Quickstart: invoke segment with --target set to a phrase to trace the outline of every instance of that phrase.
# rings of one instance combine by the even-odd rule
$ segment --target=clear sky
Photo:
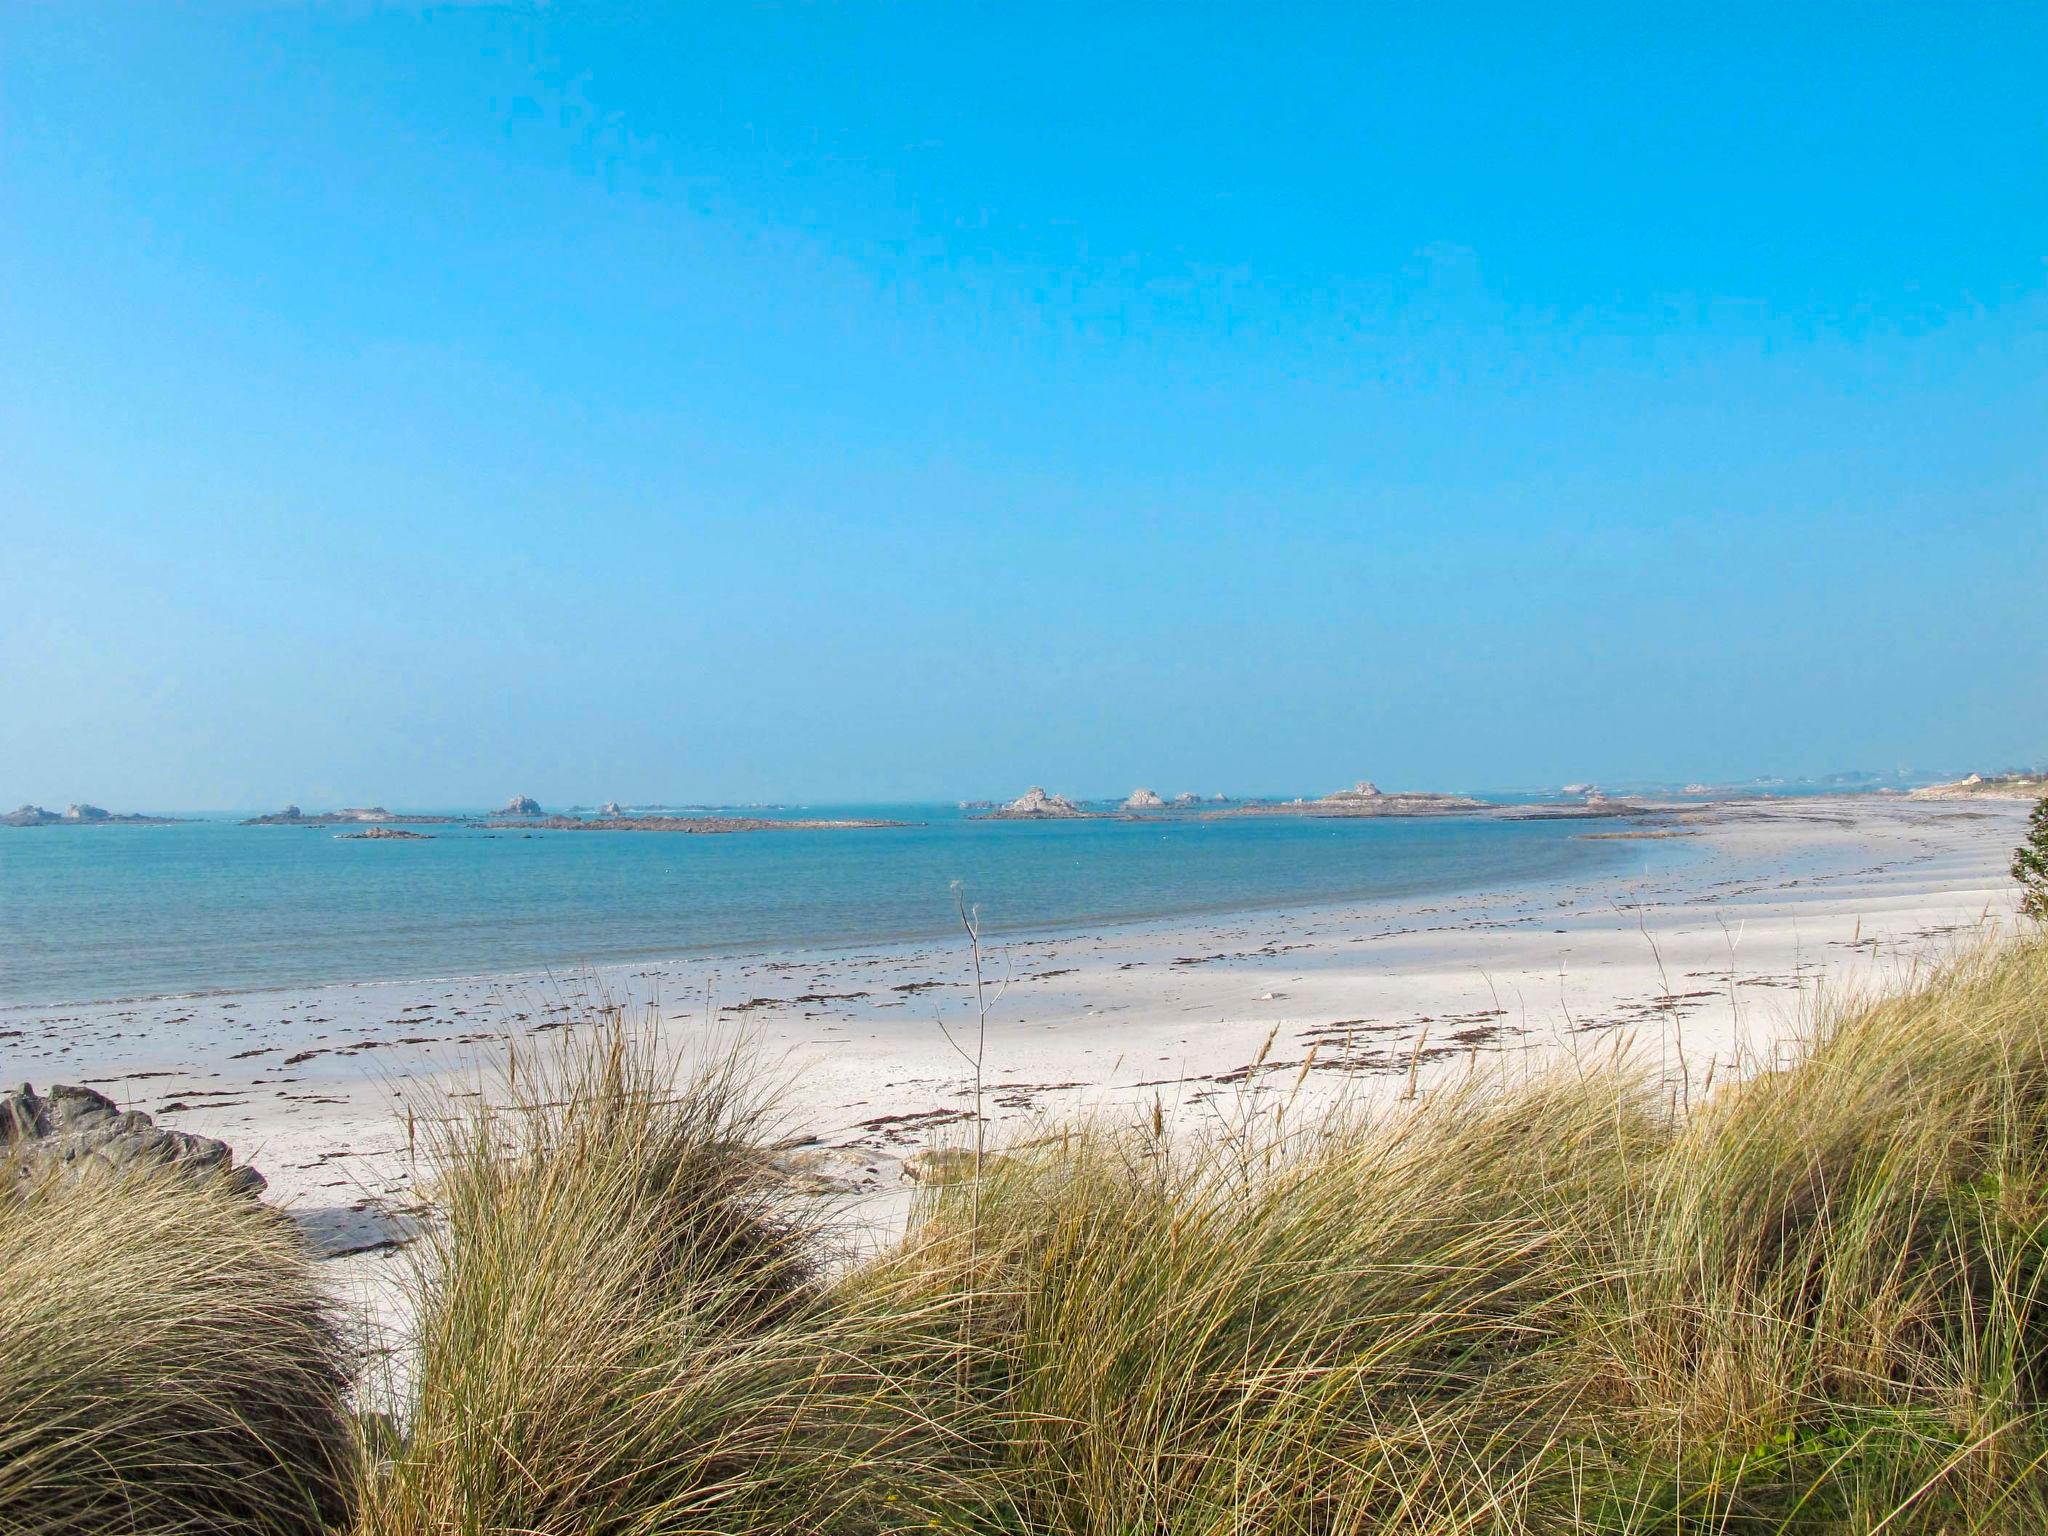
[[[2048,753],[2048,7],[2029,5],[1150,5],[136,6],[0,5],[0,800],[158,808],[498,801],[843,799],[1180,789],[1301,792],[1369,776],[1388,786],[1467,787],[2030,762]]]

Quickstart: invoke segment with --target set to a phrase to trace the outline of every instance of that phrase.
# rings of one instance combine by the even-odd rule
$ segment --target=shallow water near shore
[[[324,828],[244,827],[224,818],[155,827],[46,828],[0,832],[0,1007],[566,967],[645,957],[743,953],[932,937],[954,925],[953,881],[982,907],[991,933],[1330,902],[1441,894],[1586,876],[1685,856],[1674,844],[1585,838],[1586,824],[1457,817],[1344,821],[1284,818],[991,822],[969,820],[952,806],[860,806],[806,814],[886,816],[918,824],[899,828],[705,835],[424,828],[431,841],[349,841]]]

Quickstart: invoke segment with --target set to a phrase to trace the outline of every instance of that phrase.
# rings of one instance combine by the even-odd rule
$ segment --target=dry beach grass
[[[1909,988],[1827,1009],[1797,1063],[1695,1092],[1688,1110],[1655,1082],[1611,1061],[1438,1088],[1408,1103],[1278,1113],[1257,1098],[1199,1128],[1150,1121],[1059,1126],[928,1189],[904,1241],[873,1260],[833,1263],[825,1218],[777,1184],[758,1149],[775,1128],[746,1056],[725,1053],[680,1073],[623,1020],[600,1021],[547,1062],[521,1061],[482,1109],[433,1131],[426,1153],[443,1220],[421,1263],[417,1348],[398,1426],[363,1435],[352,1526],[362,1533],[944,1531],[993,1533],[2031,1531],[2047,1528],[2048,938],[2038,933],[1959,956]],[[178,1319],[180,1369],[132,1377],[225,1405],[247,1386],[230,1345],[305,1277],[262,1247],[208,1250],[234,1296],[195,1288]],[[0,1292],[6,1368],[82,1350],[145,1359],[160,1320],[58,1306],[84,1260],[25,1271],[17,1227]],[[119,1456],[0,1472],[8,1512],[61,1504],[145,1509],[122,1530],[283,1530],[244,1496],[199,1525],[147,1510],[156,1473],[118,1438]],[[96,1207],[77,1229],[175,1268],[173,1233],[140,1245],[132,1222]],[[0,1433],[22,1444],[62,1395],[9,1385]],[[120,1436],[176,1416],[154,1398],[103,1419]],[[46,1204],[30,1224],[71,1222]]]
[[[683,1077],[615,1017],[552,1058],[514,1065],[490,1103],[432,1133],[429,1155],[442,1224],[420,1266],[416,1361],[403,1415],[406,1434],[365,1480],[360,1529],[375,1533],[550,1531],[660,1532],[821,1528],[860,1493],[868,1459],[890,1439],[871,1360],[872,1320],[837,1309],[821,1281],[819,1212],[778,1192],[759,1153],[771,1133],[770,1096],[743,1050],[714,1055]]]
[[[294,1228],[234,1186],[223,1171],[196,1177],[159,1167],[74,1179],[60,1172],[20,1183],[0,1147],[0,1531],[10,1536],[115,1536],[125,1532],[228,1531],[264,1536],[310,1536],[344,1520],[356,1453],[346,1411],[346,1356]]]

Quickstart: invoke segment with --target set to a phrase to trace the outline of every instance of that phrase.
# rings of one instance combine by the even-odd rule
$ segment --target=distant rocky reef
[[[1229,797],[1220,793],[1211,797],[1205,802],[1204,797],[1192,791],[1184,791],[1177,794],[1169,801],[1148,788],[1139,788],[1117,807],[1123,812],[1188,811],[1199,809],[1206,803],[1219,805],[1229,803]]]
[[[1383,791],[1370,780],[1359,780],[1349,789],[1335,791],[1314,800],[1302,799],[1279,803],[1247,805],[1210,813],[1219,816],[1265,815],[1291,815],[1321,817],[1417,816],[1477,812],[1495,809],[1489,802],[1441,792]]]
[[[961,809],[978,812],[970,820],[1142,819],[1163,813],[1191,812],[1200,817],[1267,816],[1368,817],[1497,812],[1507,809],[1475,798],[1436,792],[1385,792],[1366,779],[1315,799],[1234,802],[1219,794],[1207,803],[1196,792],[1182,792],[1169,801],[1150,788],[1138,788],[1122,801],[1081,803],[1034,785],[1018,798],[1005,803],[962,802]],[[1574,806],[1570,809],[1583,813],[1585,806]]]
[[[0,816],[0,825],[15,827],[119,825],[159,826],[176,824],[176,818],[159,817],[133,813],[113,813],[94,805],[76,802],[59,814],[32,804],[25,804],[13,812]]]
[[[487,829],[528,831],[665,832],[692,834],[720,834],[765,831],[903,828],[916,824],[896,820],[861,818],[764,818],[709,815],[673,816],[600,815],[594,818],[559,816],[505,820],[490,818],[477,824]]]
[[[431,835],[379,824],[360,831],[336,834],[336,840],[433,840]]]
[[[314,827],[364,825],[450,825],[461,820],[455,817],[396,814],[380,806],[345,808],[336,811],[308,814],[296,805],[288,805],[278,812],[246,819],[240,824],[247,826],[281,826]]]
[[[1584,798],[1572,801],[1526,804],[1502,804],[1450,793],[1419,791],[1383,791],[1370,780],[1359,780],[1349,789],[1335,791],[1318,798],[1242,804],[1203,813],[1211,817],[1266,816],[1294,816],[1323,819],[1340,818],[1423,817],[1446,815],[1481,815],[1500,820],[1528,820],[1638,818],[1651,814],[1651,809],[1628,801],[1609,799],[1591,786],[1583,786]]]
[[[244,826],[327,827],[359,828],[342,837],[373,839],[422,839],[428,835],[397,830],[406,826],[448,826],[511,831],[636,831],[698,833],[903,827],[912,823],[878,819],[776,819],[713,813],[681,815],[624,814],[616,802],[609,802],[594,816],[546,814],[532,797],[514,796],[501,811],[480,816],[398,814],[378,805],[310,814],[293,804],[278,812],[245,820]]]

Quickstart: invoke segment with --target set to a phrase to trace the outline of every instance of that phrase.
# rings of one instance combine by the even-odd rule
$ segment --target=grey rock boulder
[[[216,1139],[156,1125],[147,1113],[121,1110],[111,1099],[89,1088],[73,1085],[54,1085],[46,1096],[26,1084],[0,1095],[0,1168],[20,1183],[59,1171],[78,1178],[95,1170],[159,1164],[198,1176],[226,1175],[239,1190],[254,1195],[265,1189],[267,1181],[253,1167],[234,1167],[230,1146]]]

